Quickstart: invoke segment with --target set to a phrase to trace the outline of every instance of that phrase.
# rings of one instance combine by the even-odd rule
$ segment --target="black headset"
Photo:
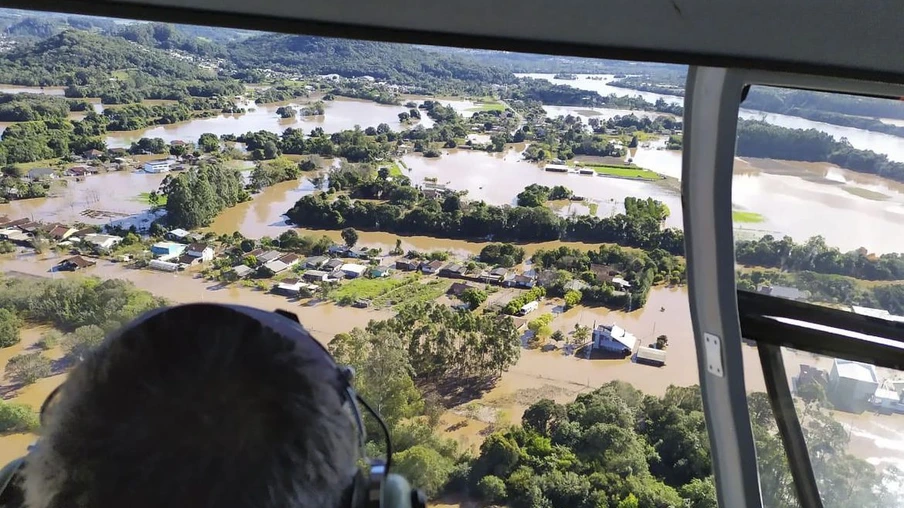
[[[319,360],[325,363],[337,373],[339,395],[349,406],[357,428],[357,436],[361,459],[367,464],[365,470],[356,468],[350,485],[344,494],[341,508],[426,508],[426,498],[423,492],[412,488],[403,476],[389,473],[392,462],[392,448],[389,430],[382,418],[353,388],[354,371],[351,367],[337,365],[329,351],[306,331],[295,314],[284,310],[269,312],[248,306],[204,303],[196,303],[174,307],[166,307],[150,311],[132,321],[119,334],[124,334],[143,325],[149,320],[176,309],[183,309],[187,307],[210,307],[230,310],[242,316],[252,319],[272,331],[305,347],[322,353]],[[19,486],[26,457],[22,457],[6,465],[0,472],[0,506],[20,506],[25,503]],[[386,449],[386,460],[368,458],[365,447],[366,432],[359,404],[365,408],[375,419],[385,435]],[[50,393],[41,406],[40,416],[43,424],[44,413],[64,385],[60,385]]]

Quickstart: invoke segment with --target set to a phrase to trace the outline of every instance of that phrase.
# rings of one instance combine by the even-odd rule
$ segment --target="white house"
[[[358,277],[364,273],[367,269],[367,267],[363,265],[352,263],[341,265],[340,270],[349,278],[354,278]]]
[[[302,275],[303,279],[312,282],[322,282],[327,280],[329,276],[329,272],[318,270],[308,270]]]
[[[197,242],[195,243],[191,243],[187,248],[185,252],[191,257],[200,258],[201,262],[207,262],[212,260],[214,255],[213,249],[206,243]]]
[[[612,325],[600,325],[595,327],[593,331],[593,348],[597,349],[601,349],[609,352],[620,353],[627,355],[633,353],[639,340],[634,336],[618,326],[614,324]]]
[[[892,389],[894,387],[886,384],[878,388],[870,399],[870,402],[876,410],[894,411],[899,410],[900,406],[901,406],[899,393]]]
[[[121,242],[122,238],[117,236],[101,234],[88,234],[84,236],[83,241],[90,243],[100,248],[109,249]]]
[[[878,378],[873,365],[840,359],[835,359],[829,375],[829,381],[826,392],[830,400],[837,409],[858,412],[863,410],[865,405],[875,394],[879,386]]]
[[[159,159],[145,162],[143,166],[143,170],[148,173],[160,173],[169,172],[172,168],[175,161],[167,159]]]

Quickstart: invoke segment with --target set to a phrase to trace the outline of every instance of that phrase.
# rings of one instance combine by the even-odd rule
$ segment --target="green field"
[[[757,223],[764,222],[765,218],[760,214],[755,212],[734,210],[733,209],[732,214],[733,222],[744,223]]]
[[[134,200],[144,204],[151,205],[149,198],[150,195],[149,192],[143,192],[138,195]],[[162,206],[166,205],[167,201],[167,196],[164,194],[158,194],[158,205]]]
[[[590,168],[599,174],[616,177],[625,178],[630,178],[646,180],[659,180],[663,178],[660,175],[652,171],[645,169],[632,166],[624,166],[604,164],[599,164],[585,163],[581,166]]]
[[[416,281],[396,288],[388,292],[371,301],[375,307],[402,306],[417,303],[431,302],[446,293],[452,282],[448,280],[435,279],[425,283],[421,283]]]
[[[469,112],[492,111],[505,111],[505,105],[501,103],[497,102],[485,102],[481,103],[477,102],[474,107],[468,109]]]
[[[598,210],[599,204],[597,203],[590,203],[588,206],[588,214],[594,216],[596,215]]]
[[[334,300],[341,304],[350,304],[362,299],[367,300],[371,300],[380,296],[394,289],[411,283],[415,277],[410,277],[405,279],[387,278],[371,279],[360,277],[343,284],[329,295],[330,299]]]
[[[395,161],[390,165],[388,166],[389,170],[389,174],[394,177],[403,176],[403,172],[400,166],[399,161]]]

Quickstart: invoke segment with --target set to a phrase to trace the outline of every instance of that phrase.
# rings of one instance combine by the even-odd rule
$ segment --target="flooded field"
[[[598,74],[576,74],[577,79],[573,80],[559,79],[554,78],[555,74],[535,73],[522,73],[515,76],[537,79],[544,79],[554,84],[570,86],[579,89],[598,92],[601,96],[606,96],[614,94],[618,96],[640,96],[645,100],[649,102],[655,103],[658,99],[662,99],[668,103],[673,104],[683,104],[684,98],[671,95],[666,95],[611,86],[610,82],[614,80],[614,75]]]
[[[286,128],[295,128],[307,131],[319,127],[330,133],[353,128],[357,124],[363,129],[369,126],[376,126],[380,123],[387,123],[394,130],[399,130],[403,127],[398,118],[399,113],[409,110],[403,106],[383,105],[370,101],[342,98],[324,102],[325,114],[321,116],[286,118],[280,118],[276,111],[279,107],[287,105],[299,108],[315,99],[306,99],[263,105],[256,105],[252,102],[241,103],[241,107],[255,110],[242,114],[222,114],[209,118],[197,119],[169,125],[163,125],[135,131],[117,132],[109,132],[106,139],[108,147],[127,147],[142,137],[159,137],[168,142],[179,140],[196,142],[202,133],[212,133],[218,136],[226,134],[243,134],[247,132],[263,130],[281,134]],[[434,122],[424,115],[419,124],[430,127]]]
[[[138,200],[138,194],[156,190],[165,176],[161,174],[149,174],[141,172],[121,171],[90,176],[81,181],[70,179],[53,182],[52,197],[13,201],[7,204],[0,204],[0,215],[7,215],[11,217],[24,217],[47,222],[106,224],[109,220],[89,218],[81,213],[88,209],[102,210],[125,216],[132,216],[146,212],[149,206]]]

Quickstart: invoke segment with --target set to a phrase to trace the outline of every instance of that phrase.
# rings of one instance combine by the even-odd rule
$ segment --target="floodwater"
[[[23,93],[41,94],[59,96],[65,96],[65,87],[59,87],[53,86],[41,87],[23,86],[7,84],[0,84],[0,93],[14,94]]]
[[[623,116],[634,115],[640,118],[647,118],[654,119],[661,116],[667,117],[678,118],[673,115],[651,111],[632,110],[584,107],[574,106],[558,106],[544,105],[543,107],[548,117],[553,118],[570,115],[581,119],[584,124],[587,124],[591,118],[598,118],[601,122],[617,116]]]
[[[18,218],[26,217],[47,222],[103,224],[110,222],[110,218],[104,219],[94,219],[82,215],[83,210],[90,209],[111,212],[119,218],[141,214],[147,210],[148,206],[138,200],[138,194],[156,190],[165,176],[161,174],[149,174],[141,172],[121,171],[88,176],[83,181],[77,181],[73,178],[59,179],[53,182],[52,193],[55,197],[41,198],[13,201],[7,204],[0,204],[0,214]]]
[[[280,134],[287,128],[296,128],[309,132],[315,128],[319,127],[330,133],[353,128],[356,124],[363,129],[370,126],[376,127],[379,123],[386,123],[395,131],[417,124],[401,124],[398,117],[399,113],[409,110],[403,106],[385,105],[369,101],[337,97],[334,101],[324,101],[325,111],[323,116],[289,118],[283,119],[275,112],[280,106],[289,105],[297,109],[316,99],[309,99],[262,105],[256,105],[252,102],[240,103],[240,107],[251,108],[255,110],[242,114],[222,114],[209,118],[198,119],[167,125],[163,125],[135,131],[117,132],[109,132],[106,139],[108,147],[127,147],[142,137],[154,138],[159,137],[168,142],[179,140],[196,143],[201,134],[210,132],[218,136],[226,134],[243,134],[247,132],[263,130]],[[418,124],[427,127],[433,126],[433,121],[424,115]]]
[[[671,104],[683,104],[684,98],[672,95],[665,95],[661,94],[611,86],[609,83],[614,80],[614,75],[575,74],[579,78],[575,80],[554,79],[554,74],[530,73],[523,74],[515,74],[519,77],[525,77],[537,79],[544,79],[554,84],[561,85],[565,85],[584,90],[593,91],[597,92],[604,97],[613,94],[620,96],[641,96],[644,100],[654,103],[660,98]],[[600,79],[587,79],[589,78],[602,78]]]
[[[768,123],[788,128],[801,129],[814,129],[830,134],[838,141],[846,137],[854,148],[873,151],[886,154],[889,159],[900,162],[904,162],[904,138],[887,134],[813,121],[793,116],[742,109],[739,112],[739,118],[746,119],[763,120]]]
[[[548,186],[563,185],[571,189],[577,194],[599,204],[598,215],[607,216],[623,211],[624,198],[630,196],[652,197],[664,202],[673,212],[666,222],[666,226],[681,227],[680,198],[676,193],[662,186],[648,182],[583,175],[545,172],[540,165],[523,160],[520,154],[522,146],[504,152],[491,154],[466,150],[448,150],[439,158],[425,158],[417,154],[405,155],[403,159],[409,169],[406,173],[416,185],[422,184],[425,178],[436,178],[439,183],[447,184],[453,190],[468,190],[467,199],[482,200],[495,205],[515,204],[517,194],[527,186],[534,183]]]

